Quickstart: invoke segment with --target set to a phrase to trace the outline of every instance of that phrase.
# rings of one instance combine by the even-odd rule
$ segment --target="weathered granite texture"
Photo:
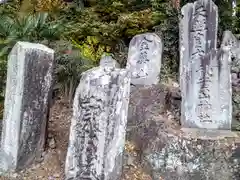
[[[162,60],[162,53],[163,45],[162,41],[159,36],[154,33],[143,33],[145,34],[140,34],[133,37],[129,45],[128,58],[126,68],[130,70],[131,74],[131,83],[135,85],[149,85],[156,84],[159,82],[159,78]]]
[[[174,134],[170,132],[163,136],[161,135],[157,141],[157,139],[153,140],[149,146],[143,152],[144,159],[149,163],[152,169],[153,179],[157,179],[160,177],[171,180],[203,180],[207,179],[216,180],[238,180],[240,177],[239,168],[240,170],[240,146],[239,142],[240,138],[239,134],[228,131],[220,130],[210,130],[206,131],[204,130],[188,129],[189,134],[180,131]]]
[[[180,100],[179,90],[175,89],[170,89],[160,85],[157,87],[139,88],[132,91],[130,98],[128,122],[128,130],[127,139],[137,145],[139,150],[138,154],[140,155],[139,160],[143,165],[146,173],[150,174],[153,180],[157,180],[161,179],[172,180],[239,180],[240,176],[240,137],[238,133],[221,130],[210,130],[188,129],[181,130],[181,127],[178,122],[179,118]]]
[[[68,150],[66,159],[65,170],[66,180],[81,180],[85,179],[98,180],[117,180],[121,177],[123,152],[124,148],[127,118],[130,84],[130,74],[127,70],[101,66],[89,70],[83,73],[75,95],[73,107],[73,116],[71,124]]]
[[[45,133],[47,120],[48,102],[52,87],[52,77],[54,62],[54,51],[43,45],[24,42],[17,42],[9,55],[8,64],[6,92],[5,98],[3,123],[1,143],[0,168],[2,172],[13,170],[13,171],[25,168],[31,164],[38,157],[42,154],[45,142]]]
[[[175,120],[170,123],[179,124],[180,122],[180,111],[181,99],[180,90],[177,88],[173,89],[169,89],[169,88],[163,85],[154,85],[150,87],[141,87],[143,86],[133,87],[131,90],[129,105],[128,116],[128,139],[137,142],[137,144],[144,146],[138,148],[142,149],[149,141],[148,140],[157,135],[156,132],[159,129],[164,129],[164,127],[158,123],[162,123],[169,118],[173,118]],[[152,121],[152,117],[156,117],[159,121]]]
[[[195,71],[199,69],[198,64],[200,58],[208,53],[213,49],[216,49],[217,40],[218,20],[218,9],[212,0],[198,0],[193,3],[189,3],[182,7],[181,11],[182,15],[180,19],[180,28],[179,36],[180,41],[179,45],[180,53],[180,83],[181,91],[183,99],[181,108],[183,112],[187,112],[186,107],[190,107],[192,105],[186,105],[191,97],[195,93],[195,89],[190,86],[194,84],[196,77],[193,77]],[[185,115],[185,113],[182,113],[181,120],[184,127],[188,127],[192,124]]]

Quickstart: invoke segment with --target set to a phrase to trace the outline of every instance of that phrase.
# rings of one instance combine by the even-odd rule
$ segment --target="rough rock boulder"
[[[213,130],[185,129],[181,129],[179,122],[180,103],[181,99],[179,95],[179,90],[168,88],[162,85],[157,85],[150,87],[137,87],[131,91],[128,125],[129,129],[127,139],[135,143],[139,148],[139,159],[147,173],[151,176],[153,180],[157,180],[161,179],[168,180],[226,180],[240,180],[240,136],[237,132]]]

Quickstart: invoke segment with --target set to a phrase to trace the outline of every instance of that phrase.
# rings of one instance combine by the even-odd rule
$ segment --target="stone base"
[[[188,128],[182,128],[181,131],[182,136],[186,138],[189,138],[205,140],[218,140],[228,138],[234,138],[238,139],[240,132],[236,131],[237,132],[226,130],[216,130],[206,129]],[[239,139],[240,141],[240,138]]]
[[[145,165],[150,166],[152,176],[154,180],[159,180],[161,178],[165,180],[240,180],[240,132],[235,132],[220,130],[191,129],[181,129],[179,132],[166,134],[166,137],[159,137],[158,145],[158,149],[145,149],[143,154]]]
[[[181,129],[179,122],[181,98],[178,88],[170,88],[163,85],[158,85],[150,87],[139,87],[132,90],[130,100],[128,119],[128,127],[127,140],[132,143],[136,144],[138,150],[139,162],[143,164],[145,172],[150,175],[153,180],[160,180],[161,178],[165,180],[240,180],[240,133],[222,130],[188,129]]]

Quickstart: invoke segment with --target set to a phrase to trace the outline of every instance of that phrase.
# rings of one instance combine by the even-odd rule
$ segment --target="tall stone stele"
[[[183,92],[185,91],[185,79],[188,78],[188,72],[191,68],[191,64],[196,62],[194,61],[211,51],[211,49],[216,49],[217,38],[218,22],[218,8],[212,0],[198,0],[193,3],[188,3],[182,7],[181,11],[181,15],[179,26],[179,32],[180,66],[180,86]]]
[[[6,88],[2,134],[1,139],[0,166],[0,172],[3,172],[20,170],[27,167],[34,162],[35,158],[41,156],[45,142],[45,136],[47,120],[48,106],[49,98],[51,93],[52,85],[54,61],[54,51],[51,49],[43,45],[26,42],[17,42],[10,53],[8,59],[7,81]]]
[[[131,72],[131,83],[134,85],[150,85],[157,84],[159,83],[159,79],[162,59],[162,55],[163,45],[162,41],[160,37],[154,33],[143,33],[145,34],[141,34],[134,36],[129,45],[129,48],[127,64],[126,68]]]
[[[83,73],[75,95],[73,107],[73,116],[70,129],[69,145],[66,159],[65,172],[66,180],[78,180],[82,179],[101,180],[119,180],[122,172],[122,162],[125,140],[130,86],[130,73],[125,69],[119,69],[115,68],[116,64],[112,63],[108,64],[102,64],[98,67],[89,70]]]
[[[220,51],[216,51],[218,23],[218,9],[212,0],[198,0],[193,3],[188,3],[181,9],[182,13],[182,16],[180,20],[180,83],[182,99],[181,112],[181,122],[183,127],[191,127],[207,129],[229,129],[230,122],[226,118],[217,120],[215,116],[212,120],[213,116],[205,112],[216,111],[213,113],[219,113],[221,108],[219,110],[220,101],[212,100],[219,98],[223,90],[229,92],[226,96],[230,96],[229,88],[225,89],[219,86],[223,81],[227,83],[226,86],[228,86],[229,82],[224,80],[229,79],[229,57],[227,52]],[[210,96],[210,99],[204,99],[206,96]],[[223,80],[219,79],[220,76],[225,78]],[[209,104],[210,100],[213,104]],[[226,75],[226,78],[222,75]],[[203,95],[203,93],[208,95]]]
[[[185,100],[186,101],[184,114],[186,118],[183,125],[185,127],[193,128],[210,129],[214,129],[231,130],[232,118],[232,92],[231,75],[230,71],[231,67],[231,56],[229,51],[224,51],[223,49],[215,50],[214,49],[209,53],[199,59],[199,63],[196,63],[195,70],[191,72],[191,76],[196,79],[191,82],[187,82],[187,86],[192,89],[187,92],[188,94]]]

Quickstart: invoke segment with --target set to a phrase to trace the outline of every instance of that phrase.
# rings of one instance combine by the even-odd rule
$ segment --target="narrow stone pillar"
[[[73,116],[71,124],[68,150],[66,159],[65,170],[66,180],[81,180],[85,179],[98,180],[117,180],[120,178],[122,171],[122,162],[125,139],[128,109],[130,85],[130,73],[125,69],[116,69],[114,64],[112,64],[91,69],[83,73],[75,95],[73,107]]]
[[[51,49],[43,45],[26,42],[17,42],[10,53],[8,60],[8,66],[4,113],[1,142],[0,165],[0,172],[20,170],[28,166],[34,162],[35,158],[41,156],[45,141],[45,135],[47,120],[48,102],[52,87],[54,59],[54,51]]]

